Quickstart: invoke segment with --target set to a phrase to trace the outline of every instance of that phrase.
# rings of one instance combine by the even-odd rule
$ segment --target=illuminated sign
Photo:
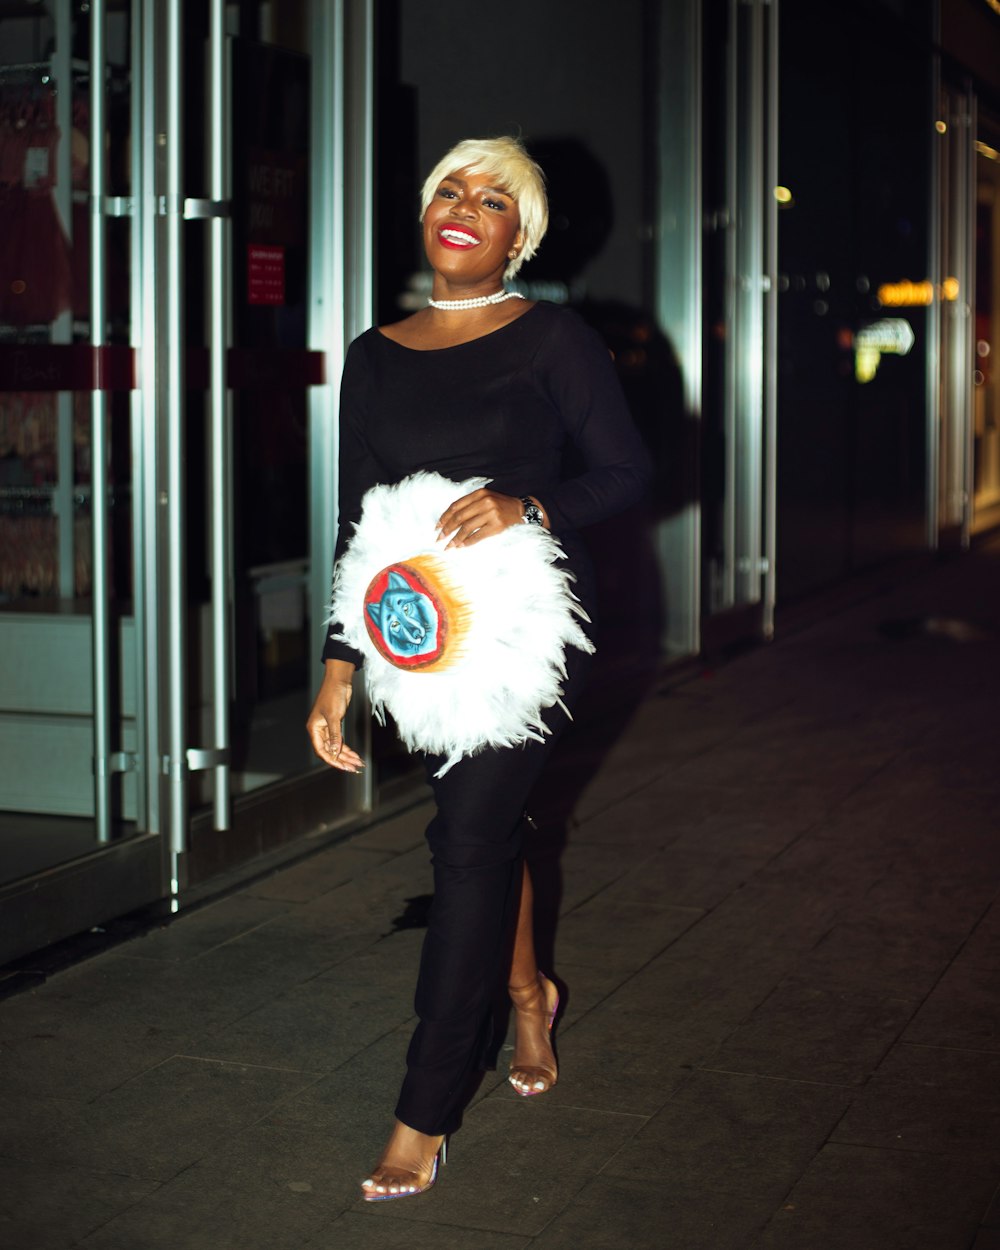
[[[870,324],[858,331],[854,338],[855,362],[855,377],[859,383],[868,383],[875,377],[883,354],[908,355],[915,343],[914,332],[909,322],[902,318],[885,318]]]
[[[877,290],[878,302],[885,307],[915,307],[928,306],[933,303],[935,296],[935,285],[928,280],[914,281],[906,279],[880,285]],[[946,277],[937,290],[937,295],[941,300],[952,302],[958,298],[959,290],[959,281],[953,277]]]

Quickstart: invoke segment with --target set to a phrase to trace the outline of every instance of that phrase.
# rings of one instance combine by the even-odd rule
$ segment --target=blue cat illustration
[[[438,615],[429,597],[411,587],[403,576],[390,570],[386,589],[377,603],[371,602],[365,605],[371,619],[380,632],[389,650],[398,655],[407,657],[424,655],[433,652],[437,645]]]

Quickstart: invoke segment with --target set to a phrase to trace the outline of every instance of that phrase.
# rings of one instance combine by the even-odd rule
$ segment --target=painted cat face
[[[379,601],[366,603],[366,610],[390,651],[401,656],[417,656],[429,653],[437,649],[438,615],[429,597],[412,588],[398,572],[389,571],[387,586]]]

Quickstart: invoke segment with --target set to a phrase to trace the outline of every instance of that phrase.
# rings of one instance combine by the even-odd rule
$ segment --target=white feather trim
[[[540,527],[518,524],[471,546],[445,551],[436,538],[436,521],[453,501],[489,483],[481,477],[456,483],[434,472],[419,472],[394,485],[376,485],[364,496],[361,519],[335,573],[330,619],[340,623],[343,632],[334,636],[365,655],[364,673],[373,711],[382,724],[388,709],[407,748],[447,757],[436,775],[441,777],[461,758],[488,747],[512,747],[549,733],[540,713],[561,700],[567,644],[588,652],[595,650],[576,618],[589,619],[570,589],[573,573],[555,566],[565,555],[556,538]],[[374,646],[365,623],[365,594],[376,575],[385,568],[424,555],[445,569],[449,585],[471,609],[462,646],[453,649],[448,665],[424,671],[396,667]]]

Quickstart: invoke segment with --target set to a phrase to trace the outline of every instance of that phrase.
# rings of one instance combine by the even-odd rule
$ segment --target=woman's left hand
[[[491,536],[498,534],[508,527],[522,522],[524,509],[520,499],[502,494],[485,488],[480,488],[452,503],[438,521],[439,539],[450,538],[445,548],[469,546]]]

